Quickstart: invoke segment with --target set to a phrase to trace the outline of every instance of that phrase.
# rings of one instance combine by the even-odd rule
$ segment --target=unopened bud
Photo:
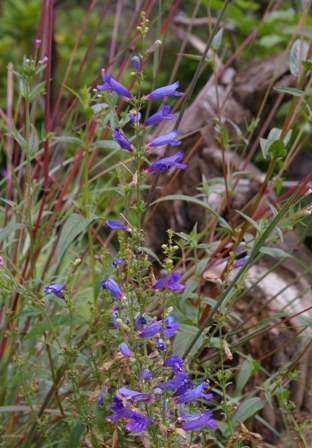
[[[141,60],[139,56],[133,56],[131,59],[131,65],[136,72],[140,72],[141,70]]]
[[[151,53],[155,51],[158,47],[162,45],[162,41],[160,40],[156,40],[151,46],[148,50],[149,53]]]

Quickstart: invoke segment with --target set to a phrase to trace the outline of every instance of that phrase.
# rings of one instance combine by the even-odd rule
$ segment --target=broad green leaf
[[[79,445],[80,447],[80,439],[82,435],[84,432],[85,427],[82,423],[78,422],[71,430],[69,439],[68,448],[77,448]]]
[[[305,68],[311,72],[312,70],[312,59],[308,59],[310,60],[306,60],[302,62],[302,64]]]
[[[181,324],[180,327],[175,336],[173,347],[173,353],[182,356],[186,348],[189,344],[192,339],[197,335],[198,329],[196,326]],[[189,362],[199,350],[202,345],[203,345],[204,341],[204,337],[201,335],[192,348],[188,356]]]
[[[289,67],[292,74],[297,77],[299,73],[299,68],[302,64],[302,61],[306,60],[309,47],[308,43],[299,39],[297,39],[293,44],[291,48],[290,54],[290,58]]]
[[[194,280],[190,280],[187,284],[185,289],[181,298],[181,301],[185,301],[189,296],[192,292],[193,293],[198,286],[198,282]]]
[[[261,410],[266,404],[266,400],[262,400],[258,397],[254,397],[249,399],[242,404],[234,415],[231,420],[234,427],[235,426],[237,425],[236,420],[243,422],[245,421]]]
[[[260,250],[260,252],[271,256],[275,258],[293,257],[288,253],[281,249],[263,246]]]
[[[253,370],[253,363],[251,360],[247,359],[243,362],[237,381],[236,388],[234,394],[234,396],[238,396],[245,386],[250,377]]]
[[[276,140],[272,142],[271,142],[268,147],[268,152],[272,154],[274,158],[280,158],[284,157],[287,153],[284,142],[281,140]]]
[[[80,215],[75,213],[70,215],[65,224],[61,232],[60,241],[59,245],[58,260],[60,260],[70,245],[74,240],[77,236],[85,230],[92,220],[92,218],[87,219]]]
[[[0,241],[2,241],[9,236],[9,235],[17,230],[23,229],[27,226],[25,224],[17,223],[10,223],[0,231]]]

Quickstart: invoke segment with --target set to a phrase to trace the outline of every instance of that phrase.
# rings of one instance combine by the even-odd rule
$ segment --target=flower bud
[[[133,56],[131,59],[131,65],[136,72],[140,72],[141,70],[141,61],[140,57],[136,56]]]
[[[155,51],[157,47],[158,47],[162,45],[162,41],[160,40],[156,40],[151,46],[148,50],[149,53],[151,53]]]

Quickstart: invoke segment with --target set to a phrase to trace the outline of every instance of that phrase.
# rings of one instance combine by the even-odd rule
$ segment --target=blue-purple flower
[[[136,111],[137,110],[133,109],[128,113],[128,116],[131,120],[133,122],[139,122],[141,119],[141,113]]]
[[[122,300],[126,299],[126,297],[121,291],[119,287],[115,281],[109,278],[102,281],[102,289],[105,289],[110,291],[114,298],[119,299],[117,300]]]
[[[116,268],[125,262],[125,258],[119,258],[115,260],[112,263],[112,265]]]
[[[135,331],[140,331],[144,329],[146,326],[146,320],[144,316],[140,315],[135,319],[134,328]]]
[[[160,351],[166,351],[166,344],[164,340],[162,339],[164,338],[159,337],[156,339],[157,345],[157,349]]]
[[[166,359],[163,365],[165,367],[172,367],[173,369],[174,374],[177,375],[181,373],[182,371],[182,369],[183,361],[181,357],[177,355],[172,355]]]
[[[127,423],[126,428],[130,431],[141,432],[145,430],[147,426],[153,424],[152,420],[142,414],[133,411],[124,407],[122,401],[118,396],[114,396],[113,400],[113,404],[111,408],[115,413],[106,419],[106,420],[111,422],[124,417],[134,421]]]
[[[151,324],[144,329],[138,336],[138,337],[143,338],[153,336],[162,333],[162,319]],[[163,334],[167,337],[172,337],[177,329],[181,326],[179,322],[174,322],[174,315],[170,314],[165,320],[165,323],[163,331]]]
[[[131,59],[131,65],[134,69],[135,71],[140,72],[141,70],[141,60],[139,56],[133,56]]]
[[[176,119],[177,115],[172,114],[168,113],[170,112],[170,106],[168,105],[164,105],[162,109],[148,118],[141,126],[145,127],[156,124],[160,122],[165,119],[170,120]]]
[[[132,357],[132,353],[127,344],[123,342],[124,343],[119,344],[119,348],[121,352],[125,357],[130,359]]]
[[[143,380],[146,381],[150,380],[152,378],[152,374],[150,370],[148,369],[142,369],[142,366],[140,366],[140,370],[139,372],[140,378],[141,376]]]
[[[121,148],[130,152],[131,153],[133,153],[134,150],[132,145],[128,139],[125,136],[123,132],[120,127],[115,127],[112,135],[113,139],[118,143]]]
[[[242,265],[243,267],[248,260],[249,258],[249,256],[247,255],[243,257],[234,261],[232,265],[232,267],[233,269],[242,267]]]
[[[176,90],[179,86],[179,81],[176,81],[176,82],[172,84],[167,86],[161,87],[153,91],[149,94],[145,96],[146,99],[163,98],[163,97],[172,95],[177,96],[181,96],[185,93],[176,91]]]
[[[116,220],[108,220],[105,222],[105,226],[115,230],[122,230],[131,231],[131,228],[128,226]]]
[[[147,144],[148,147],[155,147],[162,146],[168,144],[170,144],[172,146],[177,146],[181,144],[182,142],[183,141],[175,140],[174,140],[177,135],[177,131],[175,130],[174,130],[169,133],[162,136],[156,138]]]
[[[107,84],[101,85],[97,85],[97,89],[101,91],[111,90],[112,91],[116,92],[122,99],[126,101],[130,99],[134,99],[134,96],[130,93],[131,92],[127,89],[121,84],[113,79],[111,75],[105,74],[103,77],[103,81]]]
[[[204,398],[208,400],[212,398],[214,396],[210,393],[211,394],[205,394],[202,392],[207,386],[206,382],[201,382],[198,386],[191,390],[186,392],[185,394],[181,396],[176,400],[173,402],[176,404],[186,403],[200,398]]]
[[[101,390],[99,396],[98,402],[96,403],[100,406],[103,406],[106,400],[108,392],[108,389],[106,385],[104,385]]]
[[[187,423],[182,426],[183,431],[189,431],[198,429],[205,426],[209,426],[214,429],[217,428],[217,424],[216,420],[212,419],[211,418],[213,414],[211,411],[206,411],[202,416],[194,415],[184,416],[179,419],[182,420],[187,420]]]
[[[172,290],[175,290],[180,291],[184,289],[185,289],[185,285],[177,283],[181,276],[179,272],[174,272],[167,277],[169,278],[164,278],[159,280],[153,285],[152,289],[154,290],[168,288]]]
[[[153,401],[153,397],[151,394],[138,392],[123,387],[118,389],[118,393],[122,396],[128,398],[130,398],[131,403],[138,402],[151,402]]]
[[[66,287],[64,284],[57,284],[53,282],[51,282],[50,285],[45,287],[44,290],[45,294],[50,295],[48,294],[53,294],[59,298],[64,298],[64,296],[62,292]]]
[[[159,160],[152,164],[147,168],[145,170],[146,172],[159,171],[168,170],[173,166],[179,169],[183,170],[188,166],[185,164],[180,164],[178,163],[181,159],[182,161],[183,155],[179,152],[174,155],[167,158],[164,158]]]

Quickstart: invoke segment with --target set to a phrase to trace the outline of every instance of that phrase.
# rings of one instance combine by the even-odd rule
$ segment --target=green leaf
[[[189,296],[198,286],[198,282],[194,280],[190,280],[187,284],[182,296],[181,299],[182,302],[186,300]]]
[[[273,88],[277,91],[282,92],[295,96],[300,97],[306,94],[305,93],[305,92],[301,90],[295,88],[287,87],[282,87],[278,88]]]
[[[25,224],[17,223],[10,223],[0,231],[0,242],[7,238],[9,235],[17,230],[23,229],[27,226]]]
[[[29,100],[31,101],[37,96],[41,95],[45,93],[45,91],[44,89],[46,81],[42,81],[33,88],[29,94]]]
[[[120,147],[117,142],[116,142],[113,140],[101,140],[94,142],[92,146],[94,148],[99,148],[110,149],[115,150],[120,148]]]
[[[299,68],[302,64],[302,61],[306,60],[309,47],[308,43],[299,39],[297,39],[293,44],[291,48],[290,54],[290,58],[289,67],[292,74],[297,77],[299,73]]]
[[[61,232],[60,241],[59,245],[58,260],[61,260],[64,254],[70,245],[79,234],[83,232],[92,221],[92,218],[87,219],[80,215],[75,213],[70,215],[65,224]]]
[[[184,201],[196,204],[207,210],[214,216],[219,220],[219,216],[217,212],[211,208],[208,204],[193,197],[185,195],[178,194],[176,195],[168,195],[164,197],[158,199],[151,204],[152,205],[156,204],[160,202],[168,201],[173,200],[177,200]]]
[[[59,137],[54,137],[53,140],[54,140],[67,143],[72,143],[76,145],[83,146],[83,141],[80,139],[75,137],[69,136],[63,136]]]
[[[29,140],[29,149],[32,154],[35,154],[37,151],[39,147],[39,139],[37,131],[35,127],[31,124],[31,128]]]
[[[83,433],[85,428],[83,424],[79,422],[71,429],[68,446],[68,448],[77,448],[79,445],[80,447],[80,439]]]
[[[196,326],[181,324],[179,329],[176,334],[174,341],[173,348],[173,353],[177,354],[180,356],[182,356],[184,352],[190,341],[194,338],[198,331],[198,329]],[[204,337],[201,335],[192,348],[188,356],[189,362],[199,350],[204,342]]]
[[[234,396],[238,396],[245,386],[250,377],[253,370],[253,363],[251,360],[247,359],[243,362],[237,381],[236,388],[234,394]]]
[[[288,253],[281,249],[269,247],[268,247],[265,246],[260,249],[260,252],[271,256],[275,258],[279,258],[292,257],[291,254]]]
[[[223,32],[223,28],[220,28],[213,38],[212,45],[216,51],[218,49],[222,41]]]
[[[240,211],[236,210],[234,210],[242,216],[260,233],[261,231],[261,229],[257,222],[252,219],[252,218]]]
[[[266,400],[262,400],[258,397],[254,397],[249,399],[242,404],[234,415],[231,420],[233,426],[237,426],[236,420],[243,422],[245,421],[261,410],[266,404]]]
[[[270,144],[268,148],[268,152],[272,154],[274,158],[280,158],[284,157],[287,153],[284,142],[281,140],[276,140]]]
[[[306,60],[302,62],[302,64],[305,68],[311,72],[312,72],[312,59],[308,59],[310,60]]]
[[[58,315],[50,317],[50,322],[46,319],[38,322],[34,325],[24,339],[25,340],[29,339],[36,336],[41,335],[46,331],[51,330],[51,324],[53,328],[60,326],[70,326],[70,320],[68,314],[63,315]],[[78,323],[84,322],[86,320],[81,316],[75,313],[72,320],[72,324],[74,325]]]

